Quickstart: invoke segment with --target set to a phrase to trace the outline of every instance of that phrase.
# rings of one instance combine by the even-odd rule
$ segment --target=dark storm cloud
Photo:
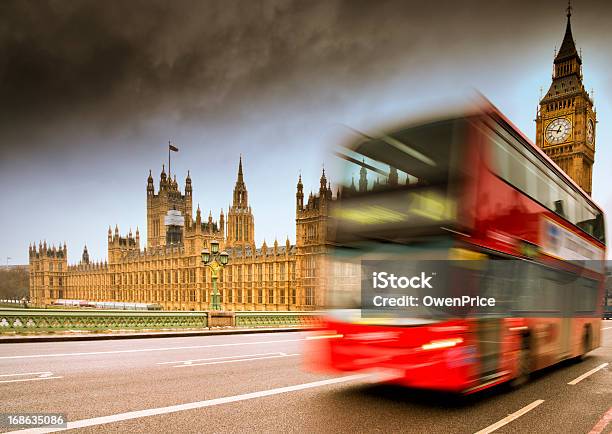
[[[120,119],[142,116],[154,110],[176,110],[183,115],[250,98],[263,91],[280,92],[287,86],[300,86],[300,80],[320,71],[345,79],[362,75],[399,49],[408,53],[419,35],[419,25],[413,18],[416,9],[409,2],[309,1],[212,1],[190,2],[131,1],[2,2],[0,33],[0,93],[3,97],[2,114],[4,121],[27,120],[30,116],[61,117],[94,110],[96,114]],[[406,37],[393,38],[400,33]]]
[[[0,226],[7,228],[0,244],[0,253],[26,264],[27,240],[67,240],[72,263],[86,241],[92,257],[105,258],[107,225],[118,223],[121,230],[139,225],[143,235],[145,230],[143,194],[149,167],[157,177],[167,153],[166,141],[171,138],[182,148],[171,166],[180,179],[190,168],[194,182],[194,198],[206,209],[220,209],[231,195],[238,156],[242,152],[250,197],[257,214],[257,241],[295,234],[293,205],[297,173],[316,190],[325,148],[340,143],[347,131],[337,131],[339,122],[369,130],[391,119],[417,113],[426,97],[445,98],[455,89],[472,85],[482,90],[524,127],[532,127],[539,85],[549,85],[553,48],[563,38],[566,0],[417,0],[204,0],[200,1],[118,0],[72,0],[54,1],[0,0],[0,184],[8,186],[3,203],[12,211],[0,214]],[[610,31],[611,1],[575,0],[574,35],[585,50],[585,79],[598,91],[598,143],[608,143],[607,114]],[[609,167],[605,145],[598,152],[599,167]],[[609,179],[596,174],[600,186],[609,185]]]
[[[538,28],[534,23],[547,11],[560,15],[559,1],[527,2],[529,13],[516,1],[429,2],[354,0],[295,1],[52,1],[48,2],[19,0],[0,2],[0,127],[7,138],[25,133],[30,134],[70,122],[89,122],[101,129],[121,128],[158,114],[196,121],[221,119],[234,109],[249,110],[254,102],[271,101],[308,96],[314,85],[331,88],[340,82],[346,88],[370,80],[397,64],[414,62],[415,69],[432,58],[456,57],[458,48],[470,41],[467,55],[491,43],[487,36],[511,36],[520,46],[523,28]],[[30,146],[42,146],[42,142],[31,140]]]

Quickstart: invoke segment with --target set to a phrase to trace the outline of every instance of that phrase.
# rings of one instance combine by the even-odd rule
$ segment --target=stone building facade
[[[146,186],[147,222],[146,246],[142,247],[139,230],[121,235],[118,227],[108,229],[108,259],[103,262],[91,262],[86,246],[78,264],[69,265],[66,245],[56,247],[41,243],[29,247],[30,279],[30,302],[37,306],[48,305],[59,299],[159,304],[166,310],[207,310],[211,302],[212,286],[210,270],[201,263],[200,252],[216,239],[230,255],[229,264],[223,269],[218,282],[224,311],[257,310],[279,311],[316,309],[324,303],[326,239],[328,207],[334,198],[324,171],[320,179],[320,191],[310,194],[305,204],[301,175],[297,184],[296,203],[296,242],[293,246],[289,241],[256,247],[254,239],[254,220],[240,158],[237,178],[227,219],[222,210],[217,221],[211,214],[204,220],[199,205],[193,218],[192,210],[192,183],[188,172],[183,193],[179,188],[176,178],[172,179],[162,170],[157,191],[150,171]]]

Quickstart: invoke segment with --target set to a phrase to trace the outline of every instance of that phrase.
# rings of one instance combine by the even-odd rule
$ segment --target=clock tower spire
[[[571,23],[572,7],[568,2],[566,28],[562,44],[554,59],[554,66],[551,87],[540,101],[536,121],[536,144],[590,196],[592,189],[592,167],[594,162],[596,114],[593,105],[593,101],[584,87],[583,83],[581,55],[578,53],[572,33]]]

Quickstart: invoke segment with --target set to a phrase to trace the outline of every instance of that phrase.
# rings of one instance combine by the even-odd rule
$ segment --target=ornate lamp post
[[[210,310],[221,310],[220,296],[217,285],[218,273],[228,262],[229,256],[227,252],[219,252],[219,242],[215,240],[210,241],[211,252],[206,248],[201,251],[201,260],[203,264],[211,269],[211,274],[213,289],[210,306]]]

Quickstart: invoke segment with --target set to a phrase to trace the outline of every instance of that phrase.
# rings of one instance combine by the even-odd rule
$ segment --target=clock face
[[[594,140],[594,124],[592,120],[588,120],[587,125],[586,137],[588,142],[592,144]]]
[[[557,144],[565,142],[570,135],[572,127],[570,122],[564,118],[557,118],[550,123],[547,127],[545,133],[545,137],[547,142],[551,144]]]

